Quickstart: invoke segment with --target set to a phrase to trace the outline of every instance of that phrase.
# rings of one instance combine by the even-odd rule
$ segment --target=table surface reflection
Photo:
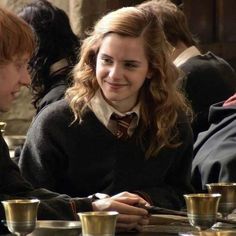
[[[151,224],[145,227],[143,232],[134,232],[116,233],[116,236],[158,236],[177,236],[175,235],[182,236],[236,236],[236,225],[221,225],[221,227],[199,232],[194,228],[190,226],[186,217],[174,216],[165,216],[155,215],[157,216],[152,216],[150,222]],[[40,234],[40,236],[59,236],[55,233],[46,233],[48,235]],[[73,236],[69,233],[65,233],[64,231],[63,236]],[[0,235],[5,236],[11,236],[14,234],[0,234]],[[231,219],[236,220],[235,214]],[[72,235],[75,236],[83,236],[78,233],[78,235]]]
[[[135,232],[119,233],[115,235],[118,236],[157,236],[196,236],[236,236],[236,230],[233,230],[229,231],[220,231],[214,232],[210,231],[202,232],[204,231],[198,232],[184,232],[174,233],[156,232]],[[0,234],[2,236],[15,236],[12,234]],[[47,234],[49,235],[44,235],[47,236],[57,236],[54,234]],[[72,236],[69,234],[65,234],[62,236]],[[83,236],[80,234],[78,234],[78,236]]]
[[[174,232],[175,230],[175,226],[170,226],[167,226],[165,230],[167,232],[160,232],[162,231],[158,229],[158,226],[155,230],[155,225],[152,229],[152,231],[146,231],[146,230],[143,232],[130,232],[116,233],[116,236],[158,236],[183,236],[236,236],[236,227],[235,229],[227,230],[220,230],[222,229],[215,230],[211,230],[201,231],[199,232],[194,230],[187,230],[184,228],[178,232]],[[51,234],[43,235],[44,236],[56,236],[55,232]],[[13,234],[0,234],[2,236],[13,236]],[[63,236],[71,236],[71,234],[63,234]],[[80,234],[78,234],[78,236],[83,236]]]

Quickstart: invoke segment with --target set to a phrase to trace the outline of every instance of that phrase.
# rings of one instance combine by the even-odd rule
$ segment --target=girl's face
[[[111,33],[104,38],[98,53],[96,63],[96,77],[99,85],[102,91],[103,95],[107,102],[121,112],[125,112],[130,110],[136,105],[140,89],[147,78],[149,74],[148,60],[145,54],[143,42],[142,38],[124,37],[117,34]]]
[[[30,55],[26,54],[21,57],[14,57],[12,61],[5,65],[0,65],[0,85],[1,83],[0,90],[0,111],[8,111],[10,108],[11,104],[15,98],[16,98],[19,93],[21,86],[28,86],[30,83],[30,77],[27,68],[28,66],[29,56]]]

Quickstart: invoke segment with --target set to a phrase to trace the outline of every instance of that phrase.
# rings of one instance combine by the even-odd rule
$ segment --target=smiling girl
[[[186,115],[189,110],[184,98],[176,88],[175,83],[178,76],[178,71],[169,58],[169,47],[156,17],[149,12],[139,10],[134,7],[126,7],[110,13],[103,17],[96,25],[92,33],[84,40],[81,50],[81,58],[74,70],[74,84],[67,92],[66,99],[50,106],[40,113],[34,122],[29,132],[20,161],[20,166],[24,176],[35,185],[76,196],[85,196],[94,192],[101,192],[111,195],[124,191],[129,191],[147,202],[158,206],[175,209],[181,208],[183,203],[183,194],[192,191],[189,181],[192,158],[192,147],[193,143],[190,125]],[[130,122],[124,121],[119,117],[126,117],[131,115]],[[128,129],[126,135],[124,129],[119,129],[122,122]]]

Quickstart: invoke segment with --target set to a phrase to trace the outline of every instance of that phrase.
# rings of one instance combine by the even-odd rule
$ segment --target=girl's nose
[[[109,73],[109,77],[115,80],[123,78],[122,77],[122,68],[121,70],[120,66],[116,65],[113,65],[110,69]]]

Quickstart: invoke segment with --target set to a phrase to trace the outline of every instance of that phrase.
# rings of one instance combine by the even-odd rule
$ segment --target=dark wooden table
[[[159,230],[156,232],[137,232],[117,233],[116,236],[191,236],[189,235],[194,236],[236,236],[236,229],[232,230],[210,230],[198,232],[194,231],[182,231],[174,233],[175,232],[160,232]],[[0,234],[2,236],[13,236],[13,234]],[[42,235],[45,236],[58,236],[54,234],[48,234],[46,235]],[[70,234],[63,234],[63,236],[73,236]],[[78,234],[78,236],[83,236],[80,234]],[[171,229],[172,226],[168,227]],[[60,236],[62,236],[61,234]]]
[[[149,225],[145,227],[143,232],[134,232],[116,233],[116,236],[172,236],[185,236],[189,235],[196,236],[236,236],[236,225],[232,226],[226,225],[224,228],[214,229],[198,232],[196,229],[189,225],[188,221],[186,217],[168,216],[166,218],[162,216],[160,217],[159,215],[151,218],[150,225]],[[54,232],[55,233],[50,233],[46,235],[42,234],[39,235],[41,236],[81,236],[81,234],[76,235],[69,233],[58,234]],[[12,236],[12,234],[0,234],[2,236]],[[234,219],[236,220],[236,216]]]

